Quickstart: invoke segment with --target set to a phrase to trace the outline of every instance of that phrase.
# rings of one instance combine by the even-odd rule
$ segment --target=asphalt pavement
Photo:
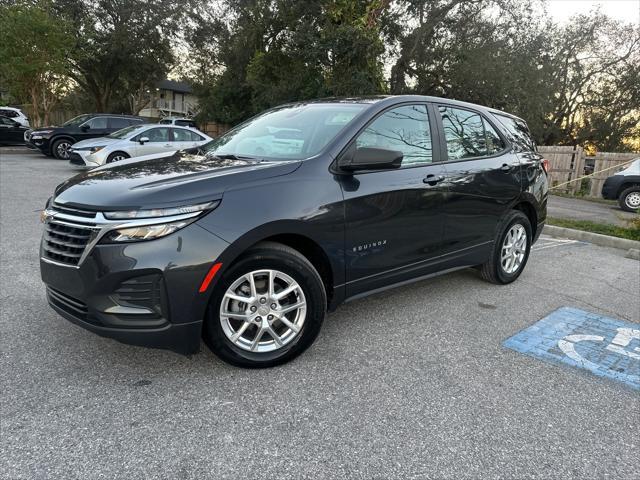
[[[316,343],[293,363],[267,370],[244,370],[225,365],[203,346],[201,353],[188,357],[164,351],[128,346],[92,334],[60,318],[47,306],[38,268],[38,247],[41,231],[38,214],[55,185],[76,172],[69,164],[33,154],[0,152],[1,334],[0,473],[1,479],[204,479],[294,479],[529,478],[638,479],[640,451],[640,393],[625,385],[575,368],[547,363],[503,347],[503,341],[562,306],[569,306],[635,323],[640,320],[640,262],[624,258],[624,252],[577,242],[562,242],[542,237],[519,281],[505,287],[484,283],[474,270],[463,271],[427,280],[344,305],[328,317]]]
[[[550,195],[548,203],[548,213],[550,217],[573,220],[581,220],[616,225],[624,227],[629,227],[628,221],[638,217],[638,214],[621,210],[617,203],[613,203],[597,202],[588,200]]]

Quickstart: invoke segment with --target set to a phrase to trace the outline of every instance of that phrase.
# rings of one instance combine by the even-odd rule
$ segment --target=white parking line
[[[532,251],[537,251],[545,249],[553,248],[562,246],[567,245],[581,243],[580,241],[567,239],[558,239],[544,238],[539,241],[532,249]]]

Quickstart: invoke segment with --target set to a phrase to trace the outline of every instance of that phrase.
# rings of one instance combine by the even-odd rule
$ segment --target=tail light
[[[542,159],[541,162],[542,167],[547,174],[549,173],[550,169],[550,164],[549,160],[545,159]]]

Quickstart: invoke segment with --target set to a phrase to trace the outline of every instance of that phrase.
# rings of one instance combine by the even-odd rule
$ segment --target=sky
[[[635,23],[640,26],[640,0],[547,0],[547,8],[549,13],[555,21],[562,23],[569,19],[570,16],[577,13],[587,13],[595,6],[599,6],[603,13],[617,19]]]

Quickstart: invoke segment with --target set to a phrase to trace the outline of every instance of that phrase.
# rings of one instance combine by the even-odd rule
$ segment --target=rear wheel
[[[70,140],[65,139],[61,139],[54,142],[52,146],[52,152],[54,157],[61,160],[68,160],[72,144]]]
[[[237,366],[255,368],[271,367],[291,360],[311,345],[319,332],[326,312],[326,295],[321,278],[311,263],[296,250],[278,243],[264,242],[251,249],[226,272],[216,286],[208,310],[204,331],[205,340],[215,354],[225,361]]]
[[[618,199],[618,201],[620,208],[626,211],[633,212],[637,212],[640,208],[640,185],[634,185],[622,191]]]
[[[112,152],[108,157],[106,161],[106,163],[110,163],[120,161],[125,159],[130,158],[129,155],[123,152]]]
[[[480,272],[482,277],[489,282],[499,284],[508,284],[517,279],[523,271],[529,256],[531,246],[532,234],[531,224],[528,218],[523,212],[514,210],[507,215],[502,222],[490,257],[485,263],[480,266]]]

